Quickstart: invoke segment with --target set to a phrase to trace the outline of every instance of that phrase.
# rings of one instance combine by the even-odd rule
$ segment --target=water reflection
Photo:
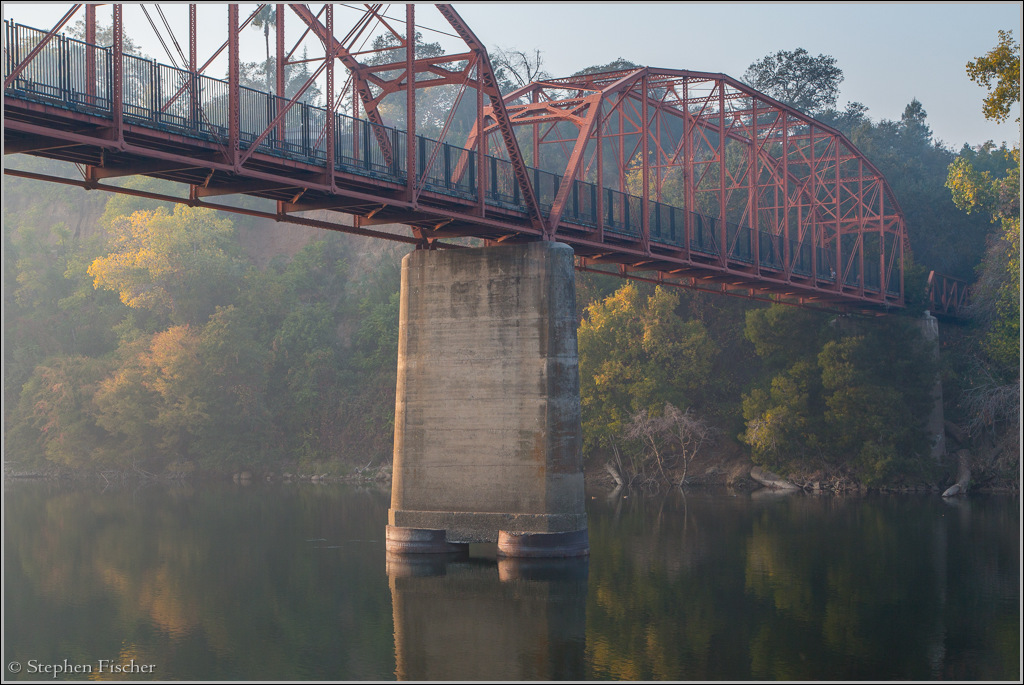
[[[1017,677],[1019,673],[1019,501],[977,498],[954,506],[930,496],[844,497],[773,496],[751,497],[712,497],[677,493],[667,496],[636,496],[607,503],[600,495],[591,501],[591,571],[587,621],[589,677],[600,679],[756,679],[760,680],[853,679],[930,679],[956,677]]]
[[[590,558],[549,562],[499,559],[485,547],[448,557],[396,560],[386,555],[384,536],[390,494],[385,490],[299,484],[161,486],[108,488],[9,481],[4,488],[4,652],[9,660],[98,665],[100,659],[156,664],[154,672],[133,677],[160,680],[384,680],[398,678],[452,680],[635,680],[1020,679],[1020,500],[1002,496],[946,501],[936,496],[812,497],[797,493],[783,497],[692,493],[649,496],[629,491],[588,497]],[[6,679],[34,679],[25,670]]]
[[[547,560],[481,559],[464,555],[443,559],[438,555],[388,555],[387,568],[392,596],[396,673],[398,680],[521,680],[584,679],[587,581],[588,559]]]
[[[101,659],[135,658],[137,662],[157,665],[153,672],[135,677],[152,680],[388,679],[393,670],[389,596],[382,568],[384,555],[383,525],[388,509],[388,493],[365,490],[312,487],[209,485],[192,488],[157,486],[99,489],[40,483],[21,483],[5,489],[5,653],[23,662],[60,663],[65,659],[97,668]],[[26,670],[7,677],[33,678]]]

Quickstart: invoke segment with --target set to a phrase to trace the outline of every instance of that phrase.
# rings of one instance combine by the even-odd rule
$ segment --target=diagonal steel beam
[[[333,55],[351,72],[356,91],[363,102],[367,117],[373,125],[371,127],[383,154],[387,165],[391,166],[394,153],[382,119],[376,106],[366,78],[366,67],[357,61],[348,49],[334,37],[305,4],[291,4],[290,8],[322,41],[328,54]],[[367,13],[362,21],[367,21],[371,14]],[[414,50],[416,46],[407,46],[407,50]],[[380,7],[376,5],[369,8],[372,13],[374,7]],[[327,96],[333,98],[333,93]]]
[[[68,11],[58,22],[21,62],[13,68],[10,74],[5,77],[4,84],[5,89],[8,88],[32,60],[37,56],[78,10],[83,5],[79,4],[74,4]]]
[[[513,170],[527,206],[533,226],[539,231],[543,231],[545,222],[524,161],[495,78],[492,66],[484,46],[470,29],[451,5],[438,3],[437,9],[448,21],[471,50],[476,51],[479,56],[478,77],[481,87],[490,99],[493,114],[506,147]],[[481,135],[481,145],[486,139]]]
[[[578,170],[594,128],[595,124],[599,119],[602,98],[599,92],[585,98],[589,101],[588,111],[584,119],[579,125],[579,132],[563,175],[550,212],[546,229],[546,235],[553,236],[563,213],[571,190],[575,181]]]

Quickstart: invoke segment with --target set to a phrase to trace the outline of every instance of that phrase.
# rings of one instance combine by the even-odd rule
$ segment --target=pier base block
[[[565,533],[512,533],[505,531],[499,531],[497,550],[498,556],[530,558],[573,557],[589,555],[588,539],[586,530]]]
[[[498,542],[500,530],[510,534],[574,533],[572,548],[586,547],[586,516],[584,506],[573,255],[571,247],[549,241],[525,244],[460,250],[420,250],[404,257],[402,271],[393,477],[389,527],[444,530],[447,543]],[[400,545],[388,535],[388,550],[398,552]]]
[[[428,529],[404,527],[399,527],[388,525],[386,529],[386,551],[402,554],[448,554],[468,551],[468,545],[448,542],[446,538],[446,531],[442,529]]]

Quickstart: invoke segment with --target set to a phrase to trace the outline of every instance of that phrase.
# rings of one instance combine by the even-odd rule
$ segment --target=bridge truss
[[[24,153],[75,163],[78,173],[74,178],[6,168],[8,174],[179,202],[411,243],[424,248],[453,247],[452,238],[478,238],[489,242],[557,240],[574,247],[578,268],[745,297],[825,308],[879,313],[904,304],[903,264],[908,248],[902,212],[880,172],[837,131],[722,74],[648,67],[535,82],[503,96],[485,48],[451,5],[404,5],[400,16],[388,16],[380,4],[348,6],[258,5],[244,16],[238,5],[218,6],[224,28],[222,45],[202,46],[197,36],[199,14],[213,9],[190,4],[187,26],[176,31],[162,13],[168,64],[124,52],[124,6],[112,5],[111,45],[99,45],[96,5],[74,5],[50,31],[5,22],[4,153]],[[241,33],[272,7],[274,50],[258,84],[248,81],[240,50]],[[441,54],[416,37],[426,15],[459,43],[456,51]],[[183,191],[176,195],[126,187],[120,179],[142,175],[176,182]],[[75,13],[84,14],[80,38],[61,34]],[[209,75],[226,53],[227,78]],[[259,198],[263,206],[232,200],[232,195]],[[381,229],[386,223],[408,226],[408,232]]]

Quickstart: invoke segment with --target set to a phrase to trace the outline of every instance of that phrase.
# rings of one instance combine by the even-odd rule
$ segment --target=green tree
[[[276,57],[270,56],[265,62],[241,62],[239,72],[241,85],[260,91],[276,94]],[[308,53],[304,47],[302,59],[297,63],[286,63],[285,67],[284,90],[284,97],[292,99],[313,75],[309,68]],[[321,101],[322,92],[317,83],[313,82],[307,86],[299,98],[300,102],[313,104]],[[339,108],[338,111],[345,111]]]
[[[578,343],[581,384],[582,419],[586,451],[609,447],[621,438],[632,417],[639,412],[646,411],[651,415],[660,415],[667,403],[684,410],[705,398],[704,386],[717,351],[704,326],[697,320],[683,320],[676,312],[680,302],[679,293],[659,287],[647,296],[631,281],[609,297],[588,307],[578,330]]]
[[[110,46],[113,42],[113,26],[98,24],[96,28],[96,37],[95,44],[101,46]],[[143,56],[141,48],[132,38],[130,35],[122,34],[122,53]],[[85,20],[79,20],[70,28],[69,35],[79,40],[85,41],[86,27]]]
[[[277,26],[277,19],[276,10],[271,4],[264,4],[253,19],[252,24],[253,28],[258,29],[262,29],[265,39],[266,57],[264,72],[266,80],[266,92],[274,92],[274,84],[272,80],[273,70],[269,39],[270,30]]]
[[[955,159],[954,152],[933,140],[925,108],[918,100],[912,98],[898,121],[888,120],[873,122],[862,105],[851,102],[843,113],[832,110],[818,114],[819,119],[841,131],[883,173],[899,204],[905,219],[913,262],[924,271],[924,277],[931,270],[970,280],[984,253],[988,224],[978,216],[965,216],[957,210],[945,187],[949,164]],[[910,290],[911,283],[907,281],[908,302],[921,298],[924,293]],[[913,265],[905,264],[905,274],[911,273]]]
[[[778,305],[747,310],[744,335],[751,343],[763,366],[763,377],[743,398],[741,407],[746,426],[739,438],[751,447],[753,461],[762,466],[784,472],[795,467],[812,468],[815,463],[820,467],[823,448],[822,383],[815,359],[827,334],[826,317],[817,312]]]
[[[803,47],[792,51],[781,50],[751,64],[744,75],[743,81],[755,89],[811,115],[833,108],[838,97],[839,85],[843,79],[843,74],[834,57],[822,54],[814,58]]]
[[[957,206],[968,214],[987,216],[999,227],[990,240],[971,296],[976,332],[970,337],[981,344],[969,345],[966,353],[972,367],[963,397],[969,430],[977,436],[983,432],[996,437],[996,453],[1001,455],[1000,462],[1015,481],[1019,476],[1020,374],[1020,241],[1020,144],[1018,139],[1010,150],[998,150],[990,143],[974,149],[965,148],[949,168],[947,185]],[[1012,40],[1012,31],[999,31],[999,44],[986,55],[967,64],[967,74],[990,91],[983,104],[983,114],[988,119],[1003,123],[1020,101],[1020,46]]]
[[[45,458],[40,448],[56,449],[53,442],[72,413],[51,412],[46,423],[38,423],[43,406],[37,412],[31,399],[58,390],[40,379],[44,369],[62,369],[61,391],[67,397],[83,397],[73,384],[88,384],[103,371],[90,363],[116,349],[117,338],[113,330],[124,317],[126,308],[111,293],[95,291],[86,272],[87,265],[101,252],[102,240],[94,233],[93,222],[102,210],[105,196],[66,186],[48,184],[6,176],[3,181],[4,367],[4,414],[8,460]],[[52,174],[60,163],[29,157],[18,163],[22,168]],[[45,436],[38,431],[45,425],[51,429]],[[88,416],[88,408],[82,404],[84,416]],[[83,446],[82,453],[91,452]]]
[[[998,240],[992,242],[983,267],[979,291],[981,301],[991,303],[985,312],[989,330],[986,339],[987,352],[996,362],[1015,371],[1019,368],[1020,350],[1020,240],[1020,142],[1012,150],[1004,151],[1006,162],[1003,173],[998,175],[975,166],[976,158],[963,154],[950,165],[947,183],[956,206],[969,214],[976,212],[989,215],[1002,231]],[[1012,32],[1000,31],[999,45],[984,56],[967,64],[967,72],[972,79],[986,86],[990,92],[984,102],[983,111],[986,118],[1001,122],[1007,119],[1013,106],[1020,102],[1020,46],[1012,40]]]
[[[417,134],[433,138],[438,137],[456,102],[458,87],[453,85],[418,86],[415,99]],[[406,54],[405,41],[390,32],[375,37],[372,46],[372,56],[365,61],[368,66],[395,65],[395,70],[374,72],[377,77],[391,80],[398,77],[404,69]],[[379,112],[385,124],[403,130],[407,130],[406,94],[404,90],[384,97],[377,106]],[[426,59],[444,56],[445,50],[439,42],[425,43],[422,34],[417,31],[415,35],[414,59]],[[464,141],[473,120],[463,116],[457,118],[457,124],[449,130],[448,139]],[[474,117],[468,102],[464,102],[460,112]],[[430,80],[430,75],[420,73],[416,80]],[[465,66],[463,62],[447,67],[453,69]]]
[[[978,309],[989,322],[990,330],[986,340],[987,351],[991,357],[1004,366],[1015,367],[1019,365],[1020,303],[1020,150],[1017,146],[1006,154],[1010,165],[1003,177],[995,177],[988,171],[980,171],[964,156],[959,157],[949,168],[948,187],[957,206],[968,213],[981,212],[989,215],[1001,228],[1001,235],[992,242],[983,266],[976,298],[983,306]]]
[[[923,423],[931,408],[931,390],[936,371],[930,350],[913,323],[897,316],[878,321],[851,321],[775,306],[748,312],[746,333],[766,365],[767,376],[743,397],[743,414],[747,426],[740,438],[751,447],[754,463],[787,473],[819,477],[849,475],[871,486],[903,477],[925,476],[931,466],[925,459],[931,454]]]
[[[96,411],[91,398],[97,386],[109,371],[109,362],[81,356],[60,356],[48,360],[36,367],[19,394],[16,406],[7,423],[8,434],[5,448],[16,457],[12,461],[38,462],[45,461],[64,467],[90,469],[100,465],[96,461],[97,451],[107,435],[96,421]]]
[[[642,66],[625,58],[620,57],[604,65],[593,65],[576,72],[571,76],[578,76],[601,73],[636,69]]]
[[[862,335],[846,336],[826,343],[817,358],[825,400],[824,422],[829,431],[828,442],[833,453],[844,456],[847,465],[862,482],[872,485],[886,482],[900,476],[927,474],[925,459],[931,455],[924,424],[931,408],[931,386],[937,370],[924,341],[907,320],[895,319],[874,325]]]
[[[988,119],[1000,122],[1005,121],[1010,115],[1013,105],[1020,102],[1020,45],[1014,41],[1012,31],[999,30],[999,44],[986,55],[968,63],[966,68],[968,76],[974,81],[986,87],[990,92],[984,101],[983,114]]]
[[[177,323],[202,324],[218,305],[229,303],[236,294],[241,273],[241,263],[236,253],[233,223],[217,216],[213,210],[178,205],[172,214],[162,207],[150,212],[140,211],[114,222],[110,253],[93,261],[88,270],[96,288],[117,292],[122,302],[129,307],[150,310]]]

